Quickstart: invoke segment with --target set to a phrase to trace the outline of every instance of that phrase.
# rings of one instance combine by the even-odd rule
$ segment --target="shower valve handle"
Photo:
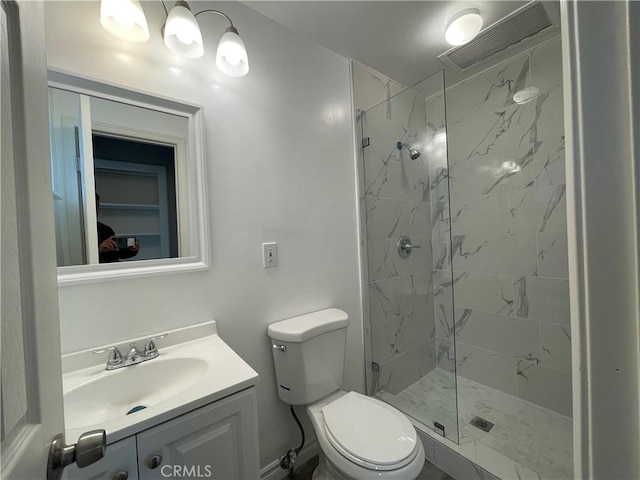
[[[401,258],[408,258],[411,254],[412,250],[416,248],[420,248],[420,245],[414,245],[409,237],[403,234],[399,239],[397,243],[398,253]]]

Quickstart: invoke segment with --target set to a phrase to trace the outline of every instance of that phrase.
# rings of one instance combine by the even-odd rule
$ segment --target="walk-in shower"
[[[361,165],[365,251],[367,359],[369,392],[399,408],[424,429],[455,442],[486,469],[507,478],[572,478],[571,369],[567,259],[561,47],[557,37],[454,85],[447,85],[442,71],[361,114],[363,145]],[[530,102],[518,102],[520,90],[540,92]],[[413,247],[408,254],[399,247],[402,238]]]

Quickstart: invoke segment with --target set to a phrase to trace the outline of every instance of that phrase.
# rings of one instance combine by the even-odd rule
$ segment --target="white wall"
[[[142,45],[127,44],[107,35],[98,25],[98,3],[77,6],[79,14],[92,11],[95,16],[73,24],[79,25],[79,36],[89,32],[93,37],[75,38],[62,31],[66,25],[59,15],[68,5],[54,1],[47,4],[48,65],[144,91],[196,103],[204,106],[212,266],[204,272],[60,288],[60,310],[63,353],[213,319],[217,320],[220,336],[260,374],[259,405],[261,460],[262,467],[299,442],[298,431],[285,406],[277,397],[270,346],[265,329],[273,321],[331,306],[344,309],[350,316],[345,387],[364,391],[364,366],[358,258],[355,181],[348,60],[296,35],[241,4],[233,2],[198,4],[194,9],[219,8],[232,17],[248,49],[251,72],[239,80],[215,74],[215,44],[225,27],[204,16],[207,54],[204,59],[184,63],[162,50],[154,6],[145,4],[153,39]],[[261,267],[261,242],[278,241],[279,267],[266,270]],[[166,60],[182,72],[171,71]]]
[[[623,2],[562,2],[563,68],[565,99],[565,127],[567,142],[567,188],[573,370],[574,436],[575,478],[598,479],[610,477],[640,479],[640,456],[638,450],[640,435],[640,327],[638,306],[640,289],[638,241],[640,229],[638,214],[640,143],[640,3],[628,0]]]

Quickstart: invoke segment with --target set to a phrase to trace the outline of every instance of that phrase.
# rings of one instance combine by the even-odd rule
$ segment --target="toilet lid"
[[[389,470],[399,468],[409,463],[418,454],[416,429],[403,414],[394,408],[378,400],[351,391],[322,408],[327,436],[332,445],[345,457],[364,467],[379,470]]]

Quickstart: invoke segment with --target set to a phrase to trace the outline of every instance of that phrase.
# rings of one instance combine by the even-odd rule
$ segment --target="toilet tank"
[[[279,321],[268,326],[268,333],[273,345],[273,353],[277,382],[278,395],[286,403],[292,405],[310,404],[341,388],[343,377],[346,346],[346,332],[348,324],[348,314],[342,310],[331,308]]]

